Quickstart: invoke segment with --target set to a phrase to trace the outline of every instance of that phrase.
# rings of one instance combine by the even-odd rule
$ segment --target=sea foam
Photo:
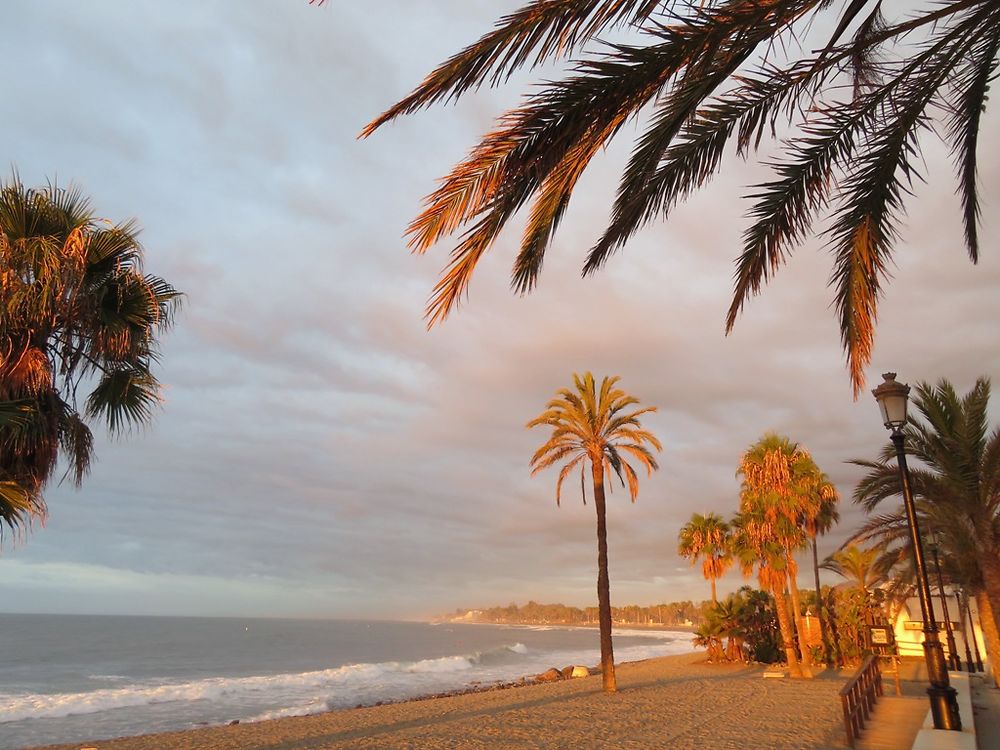
[[[415,661],[353,664],[332,669],[297,673],[228,678],[220,677],[169,684],[136,683],[127,686],[74,693],[39,694],[0,694],[0,723],[36,718],[53,718],[93,713],[115,709],[178,702],[226,700],[230,702],[258,699],[268,693],[278,699],[327,691],[333,694],[333,699],[309,701],[303,705],[274,712],[268,716],[310,713],[350,704],[360,698],[370,700],[390,697],[402,689],[402,697],[409,697],[413,691],[404,690],[408,683],[432,689],[437,687],[434,680],[420,680],[419,675],[447,675],[473,670],[481,665],[500,664],[506,656],[528,654],[528,649],[522,642],[483,652]]]

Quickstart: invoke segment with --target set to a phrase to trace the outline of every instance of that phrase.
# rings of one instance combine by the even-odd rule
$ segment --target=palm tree
[[[160,386],[149,368],[156,359],[156,333],[170,324],[179,293],[159,277],[142,274],[142,252],[134,222],[113,225],[97,218],[77,188],[26,188],[15,178],[0,186],[0,528],[19,529],[45,514],[44,489],[60,458],[67,463],[66,475],[79,485],[90,467],[94,440],[87,420],[103,419],[113,434],[148,423],[159,400]],[[86,404],[81,408],[76,397],[86,392]]]
[[[741,513],[756,511],[760,517],[758,532],[783,547],[787,559],[784,567],[788,574],[794,625],[799,637],[799,647],[805,675],[811,677],[811,659],[801,609],[801,599],[797,581],[798,567],[794,558],[794,552],[807,546],[805,527],[807,519],[819,519],[824,499],[834,499],[835,493],[807,451],[783,436],[768,433],[744,453],[737,473],[743,477],[740,498]]]
[[[589,462],[597,519],[598,557],[598,576],[597,585],[602,666],[604,691],[616,691],[612,641],[612,622],[608,570],[605,483],[613,472],[628,489],[632,502],[636,499],[639,488],[637,474],[628,459],[633,459],[650,474],[658,465],[647,444],[660,451],[662,446],[653,434],[641,427],[639,416],[656,411],[655,407],[628,409],[640,402],[617,387],[619,377],[604,377],[598,391],[593,375],[587,371],[582,377],[574,373],[574,389],[560,389],[541,415],[530,421],[526,427],[547,426],[553,429],[548,441],[536,450],[530,461],[532,475],[557,463],[563,463],[556,485],[556,501],[558,506],[563,482],[576,467],[580,466],[581,490],[584,485],[585,469]]]
[[[853,544],[849,544],[826,558],[821,567],[837,574],[846,579],[848,588],[856,588],[867,596],[872,590],[884,577],[879,570],[876,563],[880,555],[880,550],[874,547],[865,549]]]
[[[942,379],[935,387],[923,382],[916,385],[913,403],[917,414],[912,414],[904,430],[907,453],[920,463],[910,470],[913,491],[918,501],[918,514],[926,515],[941,538],[956,550],[969,549],[976,569],[966,573],[968,588],[980,591],[987,606],[981,606],[979,611],[1000,612],[1000,427],[990,430],[988,415],[990,380],[980,377],[964,398],[959,396],[950,382]],[[855,489],[854,500],[871,512],[887,498],[901,496],[901,489],[894,447],[887,444],[876,461],[854,460],[869,471]],[[991,654],[1000,654],[1000,634],[996,620],[983,615],[984,634]],[[994,677],[1000,685],[1000,668],[994,655]]]
[[[839,494],[826,475],[817,468],[803,479],[806,484],[812,483],[812,489],[807,496],[807,503],[802,516],[802,523],[812,548],[814,580],[816,599],[817,615],[823,640],[823,648],[827,662],[831,660],[832,653],[825,616],[820,581],[817,536],[826,534],[840,519],[836,504],[839,500]]]
[[[681,529],[678,539],[678,554],[690,560],[693,567],[699,558],[703,558],[702,568],[705,579],[710,581],[712,602],[717,605],[716,581],[728,570],[732,563],[732,555],[728,544],[729,532],[728,523],[720,516],[714,513],[709,513],[705,516],[695,513],[687,524]]]
[[[773,525],[789,525],[788,519],[781,516],[771,521],[760,508],[753,507],[740,512],[730,524],[732,530],[731,543],[734,556],[739,562],[744,576],[749,577],[756,567],[760,586],[774,596],[775,609],[782,640],[782,648],[792,677],[803,677],[804,673],[795,651],[793,628],[785,592],[788,582],[788,557],[785,547],[774,538]]]
[[[921,531],[930,537],[941,551],[940,564],[944,580],[951,585],[959,585],[976,599],[983,634],[990,653],[1000,652],[1000,635],[985,588],[969,523],[946,505],[918,497],[914,503]],[[892,512],[873,516],[853,534],[849,542],[875,542],[875,548],[881,552],[874,564],[878,575],[891,575],[884,590],[889,618],[892,622],[907,600],[916,595],[917,578],[913,564],[912,546],[908,520],[904,508],[900,506]],[[994,680],[1000,679],[1000,673],[994,667]]]
[[[694,631],[693,644],[698,647],[707,648],[708,658],[710,662],[720,662],[728,659],[723,646],[722,639],[727,636],[728,632],[723,622],[718,618],[710,615]]]
[[[427,304],[430,324],[443,319],[459,302],[479,261],[523,204],[533,203],[512,273],[513,288],[522,293],[534,288],[548,247],[584,170],[631,118],[650,112],[622,175],[608,226],[587,255],[583,273],[595,272],[645,223],[668,216],[673,206],[715,175],[730,140],[743,157],[763,146],[770,153],[779,124],[787,124],[794,135],[782,142],[786,157],[773,166],[773,179],[753,187],[750,226],[745,232],[727,324],[730,331],[744,304],[757,293],[830,209],[834,297],[855,395],[860,391],[872,347],[878,303],[891,261],[908,187],[919,166],[919,134],[927,125],[936,126],[953,150],[964,213],[965,242],[973,263],[978,259],[977,145],[981,116],[1000,43],[1000,0],[954,0],[927,4],[917,14],[885,19],[880,0],[856,0],[837,12],[824,0],[766,0],[758,3],[709,0],[697,6],[648,0],[532,0],[499,20],[494,29],[441,64],[418,87],[363,128],[363,137],[398,117],[508,80],[515,70],[569,58],[564,78],[540,86],[504,115],[427,199],[425,209],[408,227],[412,248],[421,252],[458,229],[465,231]],[[602,43],[600,37],[620,28],[629,30],[629,43]],[[801,39],[833,22],[833,37]],[[853,85],[853,97],[842,97],[844,83]],[[936,122],[935,110],[949,115]]]

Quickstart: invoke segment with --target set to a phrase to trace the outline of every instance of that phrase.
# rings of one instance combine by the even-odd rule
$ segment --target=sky
[[[135,217],[142,226],[147,268],[185,292],[184,308],[162,343],[163,406],[152,426],[119,440],[98,439],[95,464],[82,489],[52,485],[47,522],[0,549],[0,610],[11,612],[406,618],[531,599],[587,606],[597,602],[594,508],[569,489],[556,507],[554,470],[531,478],[527,460],[546,435],[524,426],[577,371],[620,376],[622,387],[659,410],[644,422],[663,442],[659,471],[643,481],[635,505],[620,488],[608,500],[612,604],[708,598],[708,582],[675,553],[678,530],[696,512],[735,513],[740,486],[734,472],[742,452],[768,430],[805,445],[842,494],[842,524],[819,543],[825,557],[864,519],[849,499],[861,472],[847,460],[874,457],[887,437],[870,393],[853,398],[829,290],[830,256],[819,240],[804,244],[726,336],[723,327],[751,186],[764,173],[732,158],[708,188],[638,235],[596,276],[580,279],[583,256],[602,230],[636,123],[587,170],[548,255],[537,291],[522,299],[507,286],[520,225],[511,226],[478,268],[468,301],[447,322],[427,332],[421,312],[451,244],[411,256],[401,234],[439,178],[540,73],[401,120],[362,142],[355,136],[368,121],[410,90],[433,66],[486,31],[497,17],[521,3],[478,0],[361,3],[211,0],[199,3],[10,0],[0,11],[0,41],[9,61],[1,112],[7,160],[25,184],[76,183],[91,197],[96,215],[116,221]],[[1000,375],[999,119],[995,109],[984,116],[979,151],[983,213],[981,261],[973,267],[964,250],[951,156],[933,137],[924,138],[924,184],[916,184],[880,316],[868,387],[890,369],[904,382],[950,380],[964,393],[980,375]],[[719,585],[723,593],[744,583],[732,572]]]

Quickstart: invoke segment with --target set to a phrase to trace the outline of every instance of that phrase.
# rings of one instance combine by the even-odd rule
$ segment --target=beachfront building
[[[983,663],[987,665],[987,657],[983,635],[979,620],[979,614],[975,599],[970,596],[971,623],[968,617],[960,617],[954,592],[946,588],[949,599],[949,613],[958,655],[964,670],[966,665],[966,638],[969,638],[968,644],[974,663],[978,652]],[[900,656],[923,656],[923,623],[919,600],[916,596],[906,600],[900,608],[893,623],[894,635]],[[939,635],[946,659],[950,657],[944,617],[939,597],[935,593],[934,600],[934,612],[940,630]],[[974,635],[975,644],[971,641]]]

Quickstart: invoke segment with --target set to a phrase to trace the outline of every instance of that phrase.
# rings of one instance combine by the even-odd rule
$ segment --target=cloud
[[[179,323],[162,344],[166,403],[154,427],[123,442],[100,441],[97,462],[82,491],[52,487],[49,523],[0,557],[0,596],[33,610],[406,617],[528,598],[592,604],[596,563],[593,504],[582,505],[572,482],[559,509],[554,504],[555,472],[528,477],[527,459],[545,435],[523,427],[577,371],[621,375],[623,386],[660,410],[646,421],[664,442],[660,472],[643,482],[635,506],[618,490],[610,502],[611,574],[615,601],[656,602],[707,596],[700,573],[675,556],[677,531],[693,512],[736,510],[738,456],[765,430],[777,430],[806,445],[842,491],[844,522],[819,547],[828,554],[862,516],[848,501],[860,471],[844,461],[875,454],[886,440],[870,396],[852,399],[828,287],[832,258],[819,240],[807,242],[744,311],[730,337],[722,332],[749,189],[764,173],[733,158],[711,186],[645,229],[596,276],[580,279],[580,265],[604,225],[629,144],[615,144],[587,171],[554,242],[536,292],[521,299],[508,288],[518,232],[513,226],[484,260],[460,311],[428,333],[420,314],[451,243],[415,258],[401,236],[424,196],[530,79],[404,119],[360,142],[358,130],[438,62],[488,28],[500,11],[495,3],[386,4],[252,8],[217,2],[182,8],[150,1],[130,4],[20,3],[9,10],[0,37],[12,59],[33,59],[32,75],[11,78],[2,109],[11,159],[27,182],[79,181],[102,217],[139,217],[150,269],[188,293]],[[882,304],[870,381],[889,368],[909,382],[947,377],[964,390],[980,375],[1000,372],[997,213],[984,210],[981,261],[974,268],[964,255],[950,156],[927,139],[925,184],[917,186]],[[987,111],[982,127],[980,174],[986,207],[1000,191],[997,114]]]

